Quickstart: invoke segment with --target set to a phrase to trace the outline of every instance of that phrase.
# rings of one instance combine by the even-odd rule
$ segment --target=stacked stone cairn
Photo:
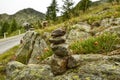
[[[66,41],[65,38],[66,31],[61,29],[58,29],[54,30],[51,34],[52,38],[49,39],[49,41],[51,44],[52,52],[53,50],[54,54],[51,61],[51,65],[52,71],[54,75],[58,75],[64,73],[66,71],[67,67],[68,53],[69,55],[68,45],[64,42]]]

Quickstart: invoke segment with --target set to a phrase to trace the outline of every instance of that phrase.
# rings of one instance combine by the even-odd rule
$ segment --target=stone
[[[91,30],[91,26],[86,22],[79,22],[79,23],[73,26],[74,27],[76,27],[74,29],[84,30],[85,32],[89,32]]]
[[[67,69],[66,65],[67,67],[67,59],[65,58],[60,58],[54,55],[51,61],[51,68],[54,75],[59,75],[64,73]]]
[[[96,33],[96,35],[98,35],[102,34],[106,32],[108,32],[112,34],[112,33],[116,33],[120,38],[120,26],[114,26],[110,27],[106,29],[105,29],[101,32]]]
[[[118,49],[115,48],[116,50],[110,52],[108,55],[119,55],[120,53],[120,45]]]
[[[85,39],[91,36],[91,34],[89,33],[91,29],[91,26],[89,24],[82,22],[81,22],[77,24],[73,26],[72,26],[68,34],[67,35],[66,39],[66,43],[70,44],[75,41],[83,39]]]
[[[61,29],[57,29],[55,30],[51,33],[52,38],[53,37],[57,37],[64,36],[66,32],[66,31]]]
[[[44,65],[40,64],[42,65],[32,64],[25,65],[19,62],[14,61],[16,62],[12,61],[14,62],[9,62],[7,68],[7,78],[6,76],[7,79],[5,80],[52,80],[53,76],[53,72],[52,74],[51,69],[49,65]]]
[[[103,27],[109,27],[116,26],[120,25],[120,18],[116,18],[112,17],[111,18],[107,18],[102,20],[101,21],[100,25]]]
[[[60,44],[58,45],[54,45],[51,47],[53,52],[54,52],[54,54],[60,57],[63,57],[68,56],[69,52],[68,49],[68,45],[66,44]]]
[[[15,61],[12,61],[7,64],[7,69],[6,67],[7,72],[6,72],[10,78],[11,75],[11,71],[12,72],[18,69],[22,69],[26,67],[25,65],[19,62]]]
[[[72,55],[68,57],[68,62],[67,67],[69,68],[73,68],[77,67],[80,63],[79,61],[80,59],[80,55]]]
[[[32,31],[27,32],[23,37],[22,42],[23,43],[19,46],[21,47],[19,48],[17,53],[16,54],[16,60],[22,63],[26,64],[31,63],[35,63],[35,64],[39,62],[40,60],[37,59],[38,55],[39,57],[43,54],[41,53],[44,53],[44,49],[47,48],[48,48],[48,47],[45,41],[41,38],[40,34],[37,33]]]
[[[66,42],[67,43],[69,44],[75,41],[86,39],[91,36],[91,34],[87,32],[76,30],[78,29],[73,29],[69,32]]]
[[[40,59],[36,58],[39,57],[45,53],[45,49],[48,49],[48,46],[44,40],[45,39],[40,39],[39,37],[37,38],[36,38],[33,51],[32,52],[31,56],[28,63],[31,64],[36,64],[40,62]]]
[[[100,22],[98,21],[96,21],[92,23],[92,26],[95,27],[99,27],[100,26]]]
[[[107,17],[105,20],[104,18],[101,22],[101,26],[108,27],[110,27],[109,20]]]
[[[58,38],[50,38],[49,41],[50,43],[57,44],[65,43],[65,39],[60,37],[56,37]]]

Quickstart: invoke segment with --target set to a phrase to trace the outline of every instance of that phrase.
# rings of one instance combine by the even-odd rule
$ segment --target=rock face
[[[23,38],[22,40],[22,44],[19,46],[21,46],[16,55],[16,60],[22,63],[26,64],[30,63],[34,63],[34,64],[39,62],[40,61],[36,58],[38,57],[44,53],[44,49],[47,48],[48,48],[48,47],[45,41],[41,38],[39,34],[35,32],[27,32]]]
[[[9,63],[8,62],[7,71],[7,79],[5,80],[52,80],[53,75],[51,71],[50,72],[51,68],[50,70],[50,66],[46,65],[42,65],[32,64],[25,65],[19,62],[14,61]]]

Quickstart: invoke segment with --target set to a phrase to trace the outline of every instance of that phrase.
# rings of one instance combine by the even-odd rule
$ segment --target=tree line
[[[72,0],[61,0],[63,1],[63,5],[62,8],[58,8],[58,5],[56,0],[52,0],[51,4],[49,4],[51,5],[47,7],[46,18],[46,20],[54,21],[54,22],[58,20],[57,13],[58,13],[60,9],[62,9],[62,13],[61,11],[62,16],[60,16],[63,22],[64,21],[67,19],[69,19],[75,16],[79,16],[79,12],[80,10],[84,12],[86,12],[87,8],[88,10],[91,5],[92,7],[92,1],[90,0],[81,0],[77,5],[77,7],[73,7],[74,3],[74,1]],[[107,0],[107,2],[112,3],[112,4],[116,2],[116,3],[120,3],[120,0]]]
[[[63,21],[67,19],[68,19],[72,18],[70,17],[75,15],[72,14],[76,14],[77,11],[75,11],[73,7],[74,3],[74,1],[72,0],[61,0],[63,1],[63,5],[61,9],[62,9],[61,13],[62,15],[62,19]],[[56,21],[58,17],[57,18],[57,13],[58,13],[60,8],[58,8],[58,5],[56,0],[52,0],[51,4],[49,4],[51,5],[47,7],[46,18],[46,20],[49,20]],[[78,9],[77,10],[82,10],[84,12],[88,9],[91,3],[91,0],[81,0],[80,3],[80,5]]]
[[[0,36],[3,36],[6,31],[8,34],[9,34],[15,31],[20,28],[20,27],[14,18],[12,21],[0,21]]]

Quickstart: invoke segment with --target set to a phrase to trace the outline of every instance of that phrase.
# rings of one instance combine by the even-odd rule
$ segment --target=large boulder
[[[70,31],[67,38],[66,43],[70,44],[72,42],[85,39],[91,36],[88,32],[80,31],[77,29],[74,30],[74,29]]]
[[[53,75],[51,71],[51,69],[49,65],[43,65],[31,64],[25,65],[19,62],[13,61],[14,62],[9,62],[7,66],[7,78],[6,76],[7,79],[5,80],[52,80]]]
[[[19,47],[17,54],[16,52],[16,60],[20,62],[25,64],[32,63],[39,63],[37,62],[41,61],[36,58],[39,57],[44,53],[44,49],[47,48],[48,48],[48,47],[45,41],[41,38],[40,34],[39,34],[35,32],[29,31],[31,32],[27,32],[24,36],[22,40],[22,44],[20,45],[20,49]]]
[[[88,38],[90,36],[89,32],[91,29],[90,25],[89,25],[86,23],[80,23],[78,24],[77,24],[71,27],[71,29],[67,35],[67,39],[66,42],[69,43],[73,42],[74,41]]]

